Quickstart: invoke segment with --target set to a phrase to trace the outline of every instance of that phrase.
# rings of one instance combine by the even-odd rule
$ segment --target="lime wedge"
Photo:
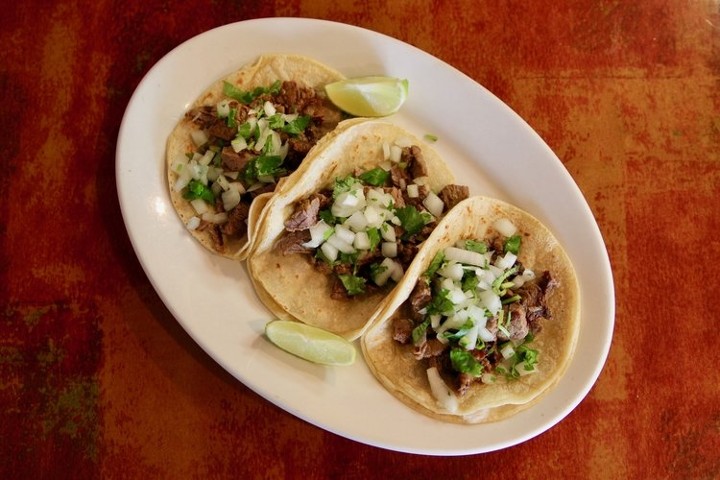
[[[355,116],[368,117],[377,117],[389,115],[398,111],[405,101],[408,94],[408,80],[384,76],[366,76],[338,81],[325,86],[326,93],[331,101],[339,108]]]
[[[319,364],[337,366],[350,365],[355,361],[356,350],[352,343],[337,335],[320,328],[297,322],[282,320],[275,320],[268,323],[265,328],[266,335],[271,342],[282,349],[303,359]]]

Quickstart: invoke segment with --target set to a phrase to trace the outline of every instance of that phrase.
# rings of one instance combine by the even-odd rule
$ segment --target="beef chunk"
[[[469,197],[469,190],[468,186],[451,184],[446,186],[440,191],[439,196],[445,204],[446,211],[447,210],[451,209],[461,201]]]
[[[423,177],[428,175],[427,169],[421,149],[417,146],[414,145],[409,147],[403,148],[401,156],[401,161],[407,164],[407,170],[413,179],[414,178]]]
[[[395,317],[392,324],[393,328],[393,336],[394,340],[402,344],[409,344],[412,340],[412,332],[414,328],[414,323],[410,319],[403,317]]]
[[[228,126],[223,119],[219,119],[207,128],[208,134],[214,137],[229,141],[233,139],[237,133],[237,128]]]
[[[416,284],[411,294],[409,299],[411,307],[411,314],[415,320],[422,320],[423,314],[419,312],[424,309],[432,300],[432,293],[431,288],[427,282],[421,280],[416,282]]]
[[[214,108],[210,106],[203,106],[194,108],[186,113],[186,117],[191,121],[203,129],[207,129],[217,121],[217,117],[215,113]]]
[[[407,170],[396,165],[392,165],[390,172],[391,180],[392,185],[403,190],[405,189],[408,184],[412,183],[412,178]]]
[[[242,237],[247,231],[247,221],[249,214],[249,203],[241,202],[228,213],[228,220],[221,228],[222,233],[229,236],[235,236]]]
[[[227,169],[231,171],[242,171],[249,162],[254,158],[253,154],[246,150],[237,153],[230,147],[224,147],[221,153],[222,164]]]
[[[312,251],[301,245],[310,240],[310,236],[309,231],[305,230],[306,231],[289,232],[285,232],[277,241],[274,247],[276,251],[279,251],[282,255],[286,255],[298,253],[309,253]]]
[[[292,231],[306,230],[317,223],[319,210],[329,202],[328,198],[321,194],[317,193],[300,201],[297,205],[294,212],[285,222],[285,227],[287,231],[294,232]]]
[[[416,360],[420,360],[424,358],[436,357],[441,355],[448,349],[448,344],[444,344],[435,338],[432,338],[416,346],[413,351],[413,354]]]

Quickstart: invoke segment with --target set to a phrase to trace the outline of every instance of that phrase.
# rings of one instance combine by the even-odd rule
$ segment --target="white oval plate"
[[[423,51],[395,39],[357,27],[310,19],[273,18],[241,22],[220,27],[192,38],[170,52],[149,71],[132,96],[121,125],[116,152],[116,180],[123,217],[136,254],[158,294],[181,325],[214,360],[252,390],[287,411],[319,427],[359,442],[398,451],[436,455],[459,455],[486,452],[518,444],[545,431],[566,416],[586,396],[603,367],[611,341],[614,319],[614,293],[610,264],[601,235],[587,203],[566,169],[540,137],[505,104],[464,74]],[[582,325],[575,358],[559,384],[539,404],[502,422],[471,426],[442,423],[409,410],[379,385],[360,358],[352,367],[328,368],[304,362],[273,347],[263,336],[264,326],[272,317],[255,296],[244,265],[209,254],[186,232],[170,202],[165,180],[164,156],[166,139],[187,108],[211,83],[267,52],[301,53],[315,58],[351,76],[382,74],[410,79],[410,99],[392,119],[420,136],[430,132],[440,138],[434,146],[473,194],[488,194],[513,202],[540,218],[555,232],[574,262],[582,289]]]

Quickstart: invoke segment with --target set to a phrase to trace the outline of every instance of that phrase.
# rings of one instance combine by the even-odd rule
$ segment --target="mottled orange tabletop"
[[[720,310],[717,306],[720,212],[720,8],[715,1],[647,1],[367,2],[316,0],[123,3],[102,0],[94,2],[26,1],[6,4],[0,17],[0,151],[2,155],[0,233],[0,478],[663,478],[720,479],[720,378],[718,360]],[[260,17],[307,17],[345,23],[388,35],[430,53],[477,81],[521,116],[555,152],[584,195],[604,237],[613,271],[616,315],[613,341],[603,372],[582,402],[555,427],[519,445],[483,454],[449,457],[406,454],[366,445],[308,424],[260,397],[214,362],[187,334],[160,299],[134,253],[120,211],[115,179],[115,152],[121,120],[133,92],[147,72],[172,49],[202,32],[230,23]]]

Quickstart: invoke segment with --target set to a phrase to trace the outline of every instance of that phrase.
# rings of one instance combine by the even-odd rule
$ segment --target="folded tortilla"
[[[420,147],[427,170],[427,186],[435,193],[454,181],[453,174],[437,153],[424,142],[399,126],[380,120],[354,119],[347,120],[318,144],[313,152],[268,203],[257,231],[256,240],[249,256],[247,266],[258,296],[275,316],[284,319],[293,319],[329,330],[350,339],[357,338],[375,317],[386,300],[391,294],[389,288],[350,299],[334,299],[330,297],[332,278],[312,265],[307,254],[282,255],[273,248],[275,244],[285,231],[284,222],[292,215],[296,202],[326,188],[332,188],[336,178],[344,177],[359,170],[369,170],[384,163],[383,144],[391,144],[399,139]]]
[[[341,73],[323,64],[305,56],[286,54],[273,54],[259,57],[254,63],[244,66],[226,77],[217,81],[189,107],[188,111],[201,106],[214,106],[226,97],[222,91],[225,81],[244,91],[251,91],[256,88],[269,86],[277,81],[293,81],[301,86],[314,88],[319,96],[325,96],[323,85],[345,78]],[[184,115],[169,137],[166,150],[166,163],[168,182],[172,203],[185,226],[191,218],[198,216],[196,211],[180,192],[173,190],[178,174],[172,170],[171,165],[175,159],[193,151],[195,147],[191,136],[192,132],[200,128]],[[263,204],[272,193],[265,193],[255,198],[262,198],[263,202],[252,202],[247,220],[248,229],[245,235],[233,237],[223,236],[224,244],[221,248],[214,242],[209,228],[198,228],[189,231],[205,248],[215,253],[229,258],[244,259],[249,248],[249,243],[262,212],[258,205]]]
[[[579,300],[580,292],[573,265],[563,248],[547,227],[527,212],[500,200],[477,196],[461,202],[445,217],[427,240],[390,299],[361,339],[362,350],[367,363],[374,375],[387,390],[410,407],[428,416],[455,423],[483,423],[504,419],[532,405],[560,379],[572,359],[578,335],[580,322]],[[507,218],[517,226],[523,242],[518,261],[535,272],[550,271],[559,284],[546,299],[553,318],[544,320],[541,330],[532,341],[532,348],[539,351],[538,371],[513,380],[503,380],[496,383],[473,383],[465,394],[459,398],[457,411],[450,412],[441,408],[430,389],[425,363],[414,358],[411,345],[404,345],[393,339],[393,319],[400,314],[402,304],[409,299],[417,281],[424,273],[437,253],[463,239],[486,239],[495,233],[492,226],[499,218]]]

